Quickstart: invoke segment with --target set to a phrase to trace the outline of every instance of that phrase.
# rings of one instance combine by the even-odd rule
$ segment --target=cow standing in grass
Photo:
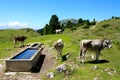
[[[61,34],[63,32],[62,29],[59,29],[55,30],[56,34]]]
[[[15,49],[16,45],[18,42],[21,43],[20,47],[24,46],[24,42],[27,37],[25,36],[17,36],[19,37],[14,37],[14,47]]]
[[[54,44],[54,49],[56,49],[57,53],[57,59],[59,59],[59,56],[61,60],[62,58],[62,52],[64,45],[63,41],[61,40],[63,39],[58,39]]]
[[[80,58],[82,63],[84,63],[84,60],[85,54],[87,50],[91,50],[96,52],[96,60],[98,63],[99,59],[99,55],[102,49],[103,50],[105,48],[111,48],[112,46],[112,40],[108,39],[103,39],[102,41],[102,39],[88,40],[84,39],[86,40],[81,40],[80,45],[81,50],[80,51]]]

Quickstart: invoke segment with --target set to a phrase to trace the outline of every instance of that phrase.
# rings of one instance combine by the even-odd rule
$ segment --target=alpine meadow
[[[54,78],[51,79],[51,80],[119,80],[120,79],[120,18],[119,17],[113,17],[99,22],[95,21],[95,19],[93,19],[93,21],[90,22],[89,20],[84,20],[81,18],[78,21],[77,23],[70,19],[65,23],[64,22],[61,24],[61,22],[58,21],[57,16],[53,15],[50,21],[49,24],[46,24],[46,26],[42,29],[36,31],[36,30],[30,29],[30,28],[25,28],[25,29],[3,29],[3,30],[0,30],[0,79],[4,80],[12,78],[12,80],[19,80],[18,76],[26,77],[30,75],[31,76],[31,75],[35,77],[35,75],[39,75],[36,78],[31,78],[31,80],[36,80],[37,79],[39,80],[50,80],[50,79],[48,78],[47,73],[52,72],[54,73]],[[49,61],[48,62],[49,64],[46,64],[49,68],[48,70],[42,70],[42,67],[41,67],[41,70],[38,72],[36,73],[29,72],[29,73],[23,73],[17,72],[16,74],[8,76],[5,73],[8,73],[8,72],[5,67],[5,60],[14,55],[17,52],[24,48],[14,48],[13,41],[14,36],[21,36],[21,35],[27,36],[27,39],[25,40],[25,48],[29,43],[39,42],[44,44],[44,47],[46,49],[47,52],[47,49],[52,51],[50,51],[51,54],[49,55],[49,53],[44,54],[47,56],[50,57],[51,60],[54,60],[54,64],[50,64]],[[86,52],[85,63],[83,64],[82,63],[81,64],[78,58],[79,57],[79,52],[80,52],[80,42],[82,39],[104,39],[104,38],[108,38],[114,41],[112,42],[112,48],[111,49],[105,49],[101,51],[99,58],[100,57],[100,61],[98,63],[95,62],[95,52],[92,51],[88,51]],[[63,49],[62,56],[69,54],[70,55],[61,61],[61,60],[56,60],[56,51],[53,49],[53,43],[59,39],[62,39],[64,41],[64,48]],[[56,71],[56,68],[59,65],[66,63],[67,72],[61,72],[60,74],[59,72]],[[55,30],[60,28],[64,31],[61,34],[55,34]],[[49,64],[52,65],[52,67],[49,67]],[[53,17],[56,17],[54,19],[52,19]],[[45,64],[43,60],[43,65]],[[50,26],[54,26],[54,28]],[[3,66],[1,70],[1,66]],[[19,46],[19,44],[17,44]],[[92,56],[94,57],[92,58]],[[46,56],[45,58],[47,58]],[[43,72],[40,72],[43,71]],[[43,52],[44,53],[44,51]]]

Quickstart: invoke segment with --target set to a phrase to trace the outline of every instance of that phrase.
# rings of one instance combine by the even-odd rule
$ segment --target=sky
[[[96,21],[103,21],[101,20],[112,18],[110,17],[115,16],[120,17],[120,9],[119,11],[120,5],[120,0],[0,0],[0,29],[10,29],[27,28],[31,28],[36,30],[39,29],[44,28],[45,25],[50,23],[49,22],[49,21],[52,15],[58,15],[56,16],[60,19],[59,20],[75,18],[75,19],[79,19],[79,18],[92,20],[95,18]]]

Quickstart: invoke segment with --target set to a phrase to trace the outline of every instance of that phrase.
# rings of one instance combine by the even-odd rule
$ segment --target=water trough
[[[29,47],[21,51],[15,55],[10,58],[6,60],[6,70],[9,71],[22,72],[26,72],[31,71],[32,67],[34,67],[38,61],[39,58],[41,54],[41,51],[44,49],[42,48],[35,47],[39,45],[35,45],[31,47]]]
[[[43,44],[38,42],[36,42],[32,43],[29,47],[29,48],[33,48],[38,49],[41,47],[42,47]]]

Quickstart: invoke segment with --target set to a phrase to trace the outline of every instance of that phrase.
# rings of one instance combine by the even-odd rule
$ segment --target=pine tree
[[[47,23],[44,28],[44,33],[45,35],[50,34],[49,29],[49,25]]]
[[[52,15],[52,16],[49,22],[50,32],[52,34],[54,34],[56,29],[61,29],[61,28],[58,17],[56,16],[58,15]]]

